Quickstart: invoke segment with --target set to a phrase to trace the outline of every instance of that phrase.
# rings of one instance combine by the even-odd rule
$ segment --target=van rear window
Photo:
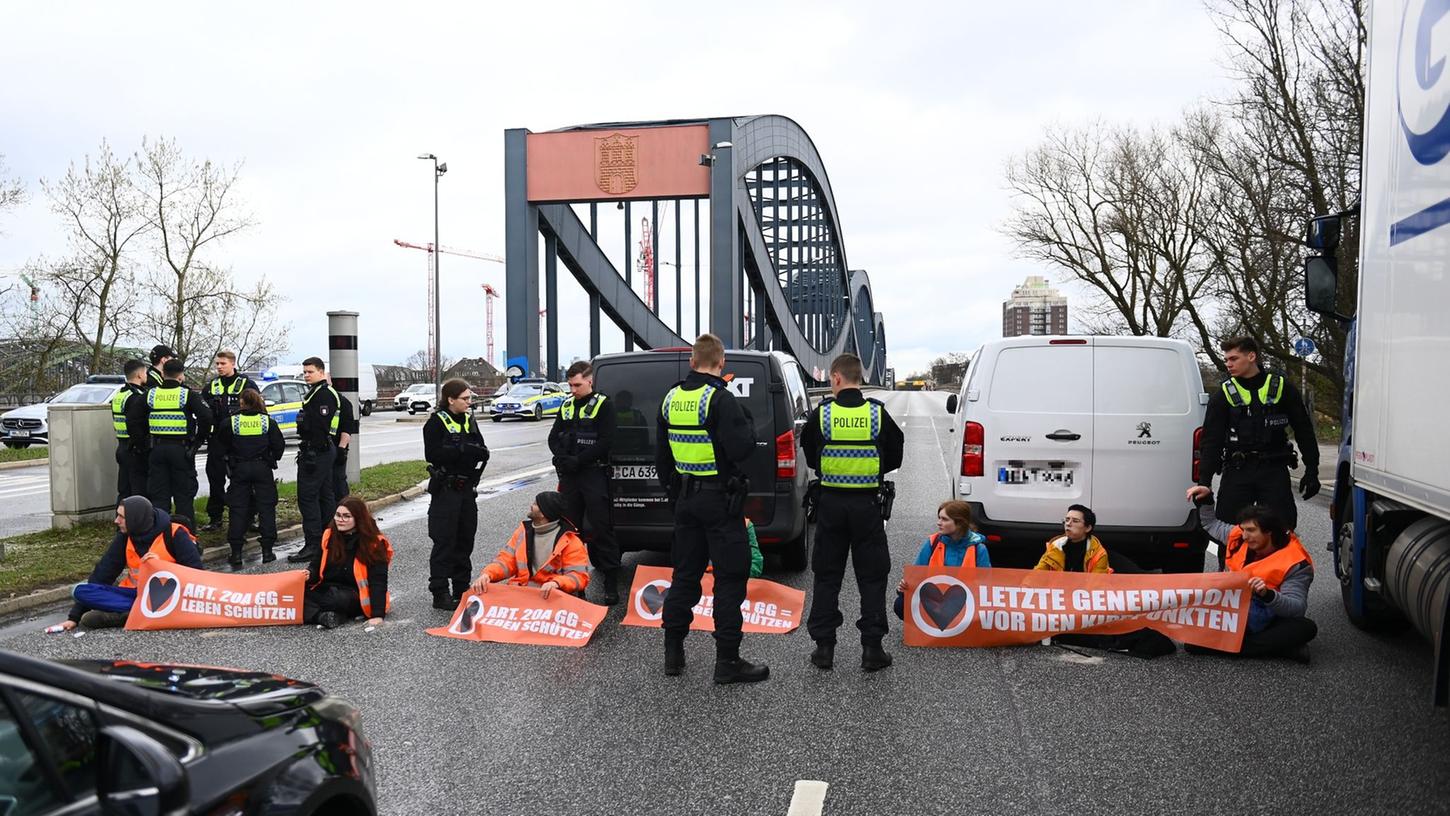
[[[1087,345],[1057,345],[1032,347],[1014,347],[1002,349],[998,354],[988,392],[988,404],[992,411],[1031,413],[1092,413],[1093,349]]]
[[[1180,415],[1188,413],[1190,389],[1185,386],[1181,356],[1171,349],[1144,347],[1117,347],[1100,345],[1095,347],[1095,411],[1102,414],[1145,414]]]
[[[596,387],[616,403],[617,427],[612,456],[631,460],[653,460],[660,408],[667,391],[688,373],[688,367],[671,360],[639,360],[600,364],[596,374]],[[766,368],[759,362],[752,360],[732,363],[727,356],[726,373],[733,393],[754,419],[757,440],[772,440],[775,420]]]

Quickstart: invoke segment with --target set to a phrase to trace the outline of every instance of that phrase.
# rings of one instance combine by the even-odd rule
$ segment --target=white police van
[[[1111,552],[1125,555],[1142,566],[1177,571],[1200,571],[1206,541],[1184,494],[1197,478],[1200,439],[1207,398],[1193,350],[1187,342],[1157,337],[1082,337],[1026,336],[989,341],[974,353],[959,393],[948,397],[947,410],[955,416],[945,440],[950,496],[970,502],[978,529],[986,536],[994,565],[1015,566],[1035,564],[1048,538],[1061,533],[1063,513],[1074,503],[1091,507],[1099,519],[1095,532]]]

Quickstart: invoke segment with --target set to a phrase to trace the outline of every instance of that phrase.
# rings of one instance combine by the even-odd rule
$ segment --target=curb
[[[62,586],[35,590],[26,595],[0,601],[0,619],[12,618],[23,612],[59,604],[69,600],[73,584]],[[368,502],[369,510],[375,510],[415,498],[425,492],[427,481],[418,484],[399,493],[391,494]],[[230,552],[230,548],[224,545],[204,549],[201,554],[204,565],[225,562]],[[297,524],[278,530],[279,545],[284,539],[302,534],[302,525]],[[249,535],[243,549],[244,556],[260,552],[259,538]]]
[[[0,463],[0,471],[6,470],[40,466],[49,464],[49,457],[41,459],[23,460],[12,462],[6,462]]]

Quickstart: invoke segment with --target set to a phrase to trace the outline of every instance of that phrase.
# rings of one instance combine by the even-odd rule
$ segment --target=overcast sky
[[[393,247],[391,239],[432,240],[432,178],[419,153],[434,152],[450,166],[440,191],[442,244],[497,254],[504,252],[502,132],[513,126],[539,131],[588,122],[779,113],[797,120],[813,138],[831,177],[850,265],[871,272],[877,308],[885,314],[890,362],[901,374],[1000,334],[1000,304],[1027,274],[1059,274],[1018,259],[997,230],[1009,211],[1003,168],[1054,123],[1171,123],[1186,108],[1228,87],[1219,39],[1200,2],[1109,2],[961,3],[522,3],[412,4],[6,3],[0,12],[0,147],[10,171],[30,187],[31,202],[0,222],[0,275],[9,276],[37,254],[60,255],[62,235],[39,190],[39,178],[57,178],[106,138],[117,152],[133,152],[146,134],[174,137],[189,155],[243,164],[240,193],[257,225],[210,256],[245,280],[265,274],[287,290],[292,359],[326,351],[326,309],[359,310],[363,360],[394,364],[426,344],[425,256]],[[503,266],[443,258],[443,353],[456,357],[483,354],[483,281],[503,287]],[[564,276],[562,357],[587,355],[586,317],[578,284]],[[620,334],[605,332],[605,351],[619,350]],[[499,304],[496,331],[502,353],[504,308]],[[1084,295],[1064,286],[1072,305]]]

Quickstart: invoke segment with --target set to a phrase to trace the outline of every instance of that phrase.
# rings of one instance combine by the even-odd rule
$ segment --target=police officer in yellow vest
[[[820,493],[816,508],[816,536],[812,562],[814,590],[807,622],[808,632],[817,645],[809,660],[820,669],[832,669],[837,630],[844,620],[838,603],[848,555],[852,560],[861,598],[861,614],[857,624],[861,634],[863,670],[874,671],[891,665],[892,658],[881,645],[887,632],[886,599],[891,562],[883,521],[882,476],[901,466],[905,437],[880,401],[864,397],[861,390],[864,374],[860,358],[845,353],[833,360],[829,376],[833,397],[825,399],[807,420],[801,439],[807,462],[820,477]]]
[[[333,465],[336,453],[335,441],[340,425],[340,395],[327,383],[325,363],[317,356],[303,360],[303,378],[310,385],[297,416],[298,454],[297,498],[304,528],[304,547],[287,557],[290,563],[309,563],[321,550],[322,533],[332,516],[340,497],[335,496]]]
[[[277,488],[273,472],[285,451],[285,441],[280,428],[267,412],[261,393],[254,389],[241,391],[239,399],[240,411],[221,422],[226,436],[227,466],[231,478],[226,497],[229,515],[228,542],[230,546],[229,564],[234,571],[242,566],[242,553],[248,521],[255,514],[259,521],[261,550],[263,564],[275,560]]]
[[[478,523],[477,486],[490,455],[479,428],[471,413],[472,387],[463,379],[453,378],[440,386],[441,404],[422,427],[424,454],[430,476],[427,489],[431,496],[428,511],[428,533],[431,543],[428,586],[435,609],[451,610],[457,606],[472,581],[471,560]]]
[[[147,364],[138,358],[125,361],[124,370],[127,383],[113,395],[111,402],[113,429],[117,439],[116,460],[118,468],[118,505],[131,495],[145,495],[147,488],[147,458],[149,451],[146,399]]]
[[[548,439],[559,481],[559,491],[565,502],[564,516],[580,530],[596,574],[590,583],[597,586],[603,604],[612,605],[619,602],[617,587],[620,564],[620,557],[610,518],[609,457],[616,426],[614,401],[593,390],[593,370],[590,362],[581,360],[572,364],[565,373],[572,397],[563,403]]]
[[[161,385],[149,389],[146,394],[148,432],[151,443],[148,466],[148,497],[156,507],[171,514],[177,521],[194,530],[193,520],[195,499],[198,488],[195,459],[198,442],[210,432],[213,420],[212,414],[204,399],[184,386],[185,363],[173,357],[163,367],[164,380]]]
[[[220,529],[224,508],[228,507],[227,472],[228,451],[226,447],[230,439],[229,418],[240,411],[240,398],[245,390],[257,391],[258,387],[249,377],[236,371],[236,354],[228,349],[217,352],[214,361],[216,375],[203,390],[214,417],[213,433],[209,439],[205,467],[209,488],[207,506],[208,523],[201,529],[208,531]]]
[[[656,445],[656,462],[659,478],[674,499],[675,525],[672,551],[673,577],[663,605],[662,621],[665,637],[665,675],[681,675],[685,666],[684,641],[693,617],[692,609],[701,597],[701,578],[710,564],[714,567],[714,636],[716,643],[715,684],[766,681],[769,667],[740,659],[743,620],[741,605],[745,599],[751,556],[744,520],[744,503],[749,487],[740,467],[754,453],[756,441],[752,421],[722,378],[725,361],[724,344],[712,334],[702,334],[693,345],[689,376],[667,392],[660,409]]]
[[[1233,520],[1243,508],[1253,503],[1271,507],[1293,530],[1297,523],[1297,509],[1289,474],[1295,458],[1286,433],[1292,428],[1305,470],[1300,486],[1300,495],[1307,500],[1319,492],[1319,452],[1313,426],[1299,393],[1283,376],[1262,371],[1259,366],[1259,346],[1253,338],[1239,336],[1220,343],[1230,378],[1209,395],[1201,441],[1201,460],[1198,484],[1211,488],[1214,473],[1223,472],[1216,498],[1219,517]]]

